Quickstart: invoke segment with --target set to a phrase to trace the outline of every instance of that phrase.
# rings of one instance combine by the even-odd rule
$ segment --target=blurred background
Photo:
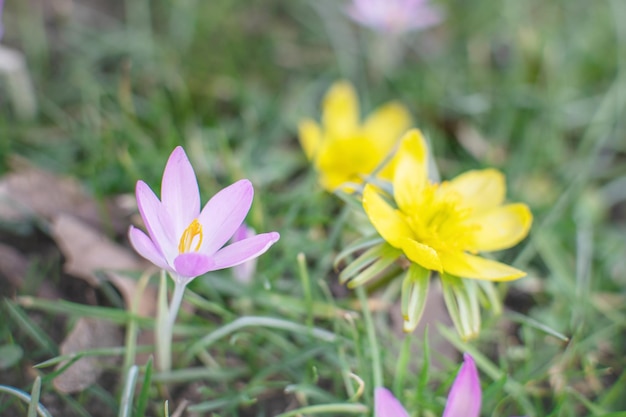
[[[259,277],[244,294],[221,286],[194,290],[226,304],[234,316],[248,312],[279,314],[264,298],[276,293],[297,301],[303,294],[295,256],[305,252],[315,287],[314,299],[325,300],[329,292],[341,306],[350,307],[349,292],[338,284],[331,260],[356,235],[340,203],[320,189],[297,140],[297,123],[304,117],[319,119],[322,96],[336,79],[351,80],[360,95],[362,115],[390,99],[405,103],[432,146],[442,179],[448,179],[467,169],[494,167],[507,174],[508,199],[530,204],[535,220],[531,237],[499,258],[529,272],[528,277],[501,288],[506,308],[503,318],[490,318],[479,343],[495,369],[483,383],[486,388],[484,415],[603,415],[626,408],[626,347],[626,116],[626,2],[572,0],[436,1],[441,22],[418,31],[378,30],[350,20],[348,0],[176,0],[5,0],[0,66],[0,196],[50,200],[45,180],[39,189],[14,181],[16,173],[41,169],[50,183],[72,179],[93,201],[88,217],[112,240],[125,245],[126,228],[133,219],[133,188],[140,177],[157,190],[166,158],[176,145],[184,145],[197,172],[204,198],[240,178],[251,178],[257,193],[249,221],[258,230],[279,230],[283,238],[270,257],[259,258]],[[228,376],[244,385],[213,388],[194,398],[199,402],[223,395],[222,415],[274,415],[287,409],[293,400],[280,397],[285,384],[312,383],[315,392],[302,390],[316,400],[345,399],[341,376],[333,374],[333,365],[359,370],[367,361],[347,365],[337,350],[321,351],[257,380],[269,361],[312,349],[313,341],[288,346],[260,333],[235,349],[237,358],[259,357],[242,375]],[[51,298],[99,304],[83,295],[85,285],[68,281],[62,269],[64,257],[51,240],[45,213],[18,219],[0,211],[0,243],[18,253],[25,269],[12,278],[7,266],[17,255],[5,256],[0,287],[3,296],[37,295],[44,281],[55,290]],[[25,369],[54,355],[68,325],[52,314],[33,319],[46,330],[47,319],[60,324],[59,333],[52,331],[50,352],[33,342],[14,315],[6,310],[0,326],[0,342],[22,346],[20,357],[0,370],[0,382],[27,390],[33,378]],[[418,385],[406,377],[408,404],[421,402],[419,415],[435,415],[453,375],[448,372],[441,387],[424,396],[415,394]],[[115,411],[114,388],[106,388],[71,399],[89,415],[114,415],[107,411],[92,411],[88,404],[93,395]],[[502,391],[507,376],[517,381],[528,401]],[[281,398],[275,410],[261,401],[250,407],[250,399],[265,396]],[[395,330],[388,325],[381,338],[397,345]],[[391,346],[385,360],[391,376],[396,363]],[[299,322],[305,314],[295,309],[280,314]],[[444,358],[443,369],[452,370],[458,361]],[[261,338],[266,354],[254,348]],[[225,340],[221,352],[231,349]]]

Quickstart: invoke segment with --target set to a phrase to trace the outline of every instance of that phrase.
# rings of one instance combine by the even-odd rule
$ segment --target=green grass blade
[[[33,384],[31,392],[31,397],[29,403],[28,411],[27,413],[27,417],[36,417],[37,413],[37,407],[38,409],[41,387],[41,377],[37,376]]]
[[[146,409],[148,404],[151,384],[152,380],[153,366],[153,358],[151,355],[145,366],[143,379],[141,391],[137,400],[136,410],[135,415],[138,417],[144,417]]]
[[[121,399],[120,407],[118,417],[133,417],[133,404],[134,392],[137,378],[138,374],[138,368],[135,364],[128,369],[126,377]]]

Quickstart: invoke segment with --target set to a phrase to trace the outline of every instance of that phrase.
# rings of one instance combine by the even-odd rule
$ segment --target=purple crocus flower
[[[182,147],[177,147],[170,155],[163,174],[160,201],[145,182],[137,181],[136,194],[139,211],[147,230],[148,234],[131,225],[129,232],[130,242],[139,254],[161,268],[170,272],[178,284],[185,285],[198,276],[211,271],[232,267],[241,264],[262,254],[280,238],[277,232],[264,233],[224,246],[243,222],[250,208],[253,197],[253,187],[249,180],[241,180],[225,188],[212,197],[201,211],[198,185],[194,171]]]
[[[474,360],[469,354],[464,353],[464,361],[450,390],[445,408],[443,413],[443,417],[479,417],[482,399],[482,393],[477,369]]]
[[[464,356],[464,361],[450,390],[445,408],[443,413],[443,417],[478,417],[480,413],[480,409],[482,400],[482,394],[477,370],[473,359],[467,352]],[[375,391],[375,417],[408,417],[408,413],[390,391],[382,387],[378,387]]]
[[[352,0],[352,3],[348,6],[347,11],[348,15],[356,22],[380,32],[385,33],[398,34],[415,30],[422,30],[437,24],[443,19],[443,13],[439,8],[428,3],[428,0]]]

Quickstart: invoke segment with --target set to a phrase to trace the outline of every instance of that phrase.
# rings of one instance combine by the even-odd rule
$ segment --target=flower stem
[[[361,305],[370,348],[373,372],[374,387],[382,387],[383,385],[382,369],[380,357],[380,352],[375,332],[374,324],[373,322],[371,313],[368,306],[368,299],[365,290],[361,285],[355,289]]]
[[[176,320],[178,312],[180,308],[186,286],[185,284],[174,281],[176,282],[171,302],[170,301],[168,323],[171,329],[173,329],[174,324]]]
[[[182,301],[186,285],[178,280],[174,279],[175,285],[173,295],[168,307],[166,299],[167,293],[166,276],[164,271],[161,276],[161,281],[159,291],[157,326],[156,330],[157,338],[157,355],[160,371],[165,372],[171,370],[171,349],[173,334],[173,329]]]

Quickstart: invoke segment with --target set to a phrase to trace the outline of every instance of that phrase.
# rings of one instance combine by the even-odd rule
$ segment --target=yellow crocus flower
[[[344,80],[332,85],[323,100],[321,125],[310,119],[303,120],[299,125],[299,138],[305,154],[319,174],[319,181],[323,188],[331,192],[348,183],[362,183],[364,177],[375,171],[392,151],[402,135],[410,127],[411,117],[407,109],[397,102],[389,102],[378,108],[361,123],[360,119],[358,98],[353,86]],[[390,179],[393,171],[393,160],[378,172],[378,178]]]
[[[411,130],[403,138],[397,154],[392,179],[395,207],[388,203],[379,190],[371,184],[366,185],[363,194],[363,206],[369,219],[379,234],[393,247],[401,250],[410,261],[428,270],[432,270],[458,277],[492,281],[506,281],[521,278],[526,273],[508,265],[479,256],[478,253],[501,250],[514,246],[527,236],[532,222],[532,215],[527,205],[521,203],[505,204],[505,179],[502,173],[494,169],[474,170],[460,175],[448,182],[432,183],[428,178],[426,144],[419,130]]]

